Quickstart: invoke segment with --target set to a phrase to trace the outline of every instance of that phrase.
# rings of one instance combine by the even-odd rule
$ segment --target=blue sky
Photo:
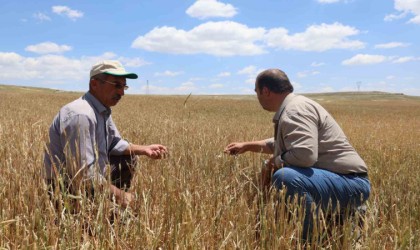
[[[139,74],[139,80],[127,80],[130,87],[126,94],[198,94],[253,94],[255,77],[261,71],[268,68],[280,68],[287,73],[297,93],[310,93],[344,91],[357,91],[359,85],[361,91],[379,91],[394,92],[420,96],[420,0],[252,0],[203,0],[165,1],[117,0],[97,1],[75,0],[12,1],[0,0],[0,84],[6,84],[52,88],[64,90],[87,91],[89,69],[95,62],[106,59],[120,60],[128,70]]]

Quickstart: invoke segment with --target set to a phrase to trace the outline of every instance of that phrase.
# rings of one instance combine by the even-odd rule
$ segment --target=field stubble
[[[235,157],[223,155],[223,148],[232,141],[254,140],[271,137],[273,130],[271,122],[272,114],[261,110],[256,98],[224,98],[192,96],[184,103],[186,96],[126,96],[113,110],[113,117],[123,137],[134,143],[143,144],[160,143],[169,146],[170,156],[159,162],[142,157],[135,176],[134,190],[138,195],[136,217],[127,211],[120,214],[113,225],[108,222],[110,205],[103,196],[96,197],[93,203],[85,198],[78,201],[83,209],[77,214],[57,213],[49,199],[41,177],[44,145],[48,138],[48,128],[54,116],[61,106],[78,97],[80,93],[31,92],[32,91],[4,91],[0,100],[0,247],[11,248],[76,248],[151,249],[159,247],[166,249],[232,248],[243,249],[285,249],[302,247],[297,239],[301,225],[299,219],[287,220],[284,206],[275,202],[268,203],[264,211],[260,213],[261,223],[260,241],[255,238],[255,226],[260,200],[253,182],[263,159],[269,156],[258,154],[246,154]],[[350,230],[351,224],[344,224],[344,230],[334,230],[332,234],[323,238],[322,247],[338,249],[420,249],[420,198],[416,188],[420,185],[420,99],[368,101],[347,99],[332,101],[326,97],[320,102],[332,113],[347,135],[350,141],[368,164],[372,190],[368,205],[365,227],[358,242]]]

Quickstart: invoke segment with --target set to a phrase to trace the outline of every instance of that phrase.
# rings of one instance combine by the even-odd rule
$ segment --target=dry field
[[[223,149],[229,142],[267,138],[272,134],[271,113],[261,110],[255,97],[222,97],[192,96],[185,102],[187,96],[125,96],[119,105],[113,109],[114,120],[123,136],[131,142],[142,144],[160,143],[169,146],[170,154],[168,159],[157,161],[141,158],[137,171],[134,190],[138,195],[136,211],[122,211],[113,224],[109,224],[109,211],[112,207],[104,196],[96,196],[93,202],[83,197],[76,200],[81,206],[79,213],[56,212],[46,193],[46,187],[41,178],[43,152],[49,125],[61,106],[78,97],[82,93],[67,93],[36,89],[7,88],[0,87],[0,248],[13,249],[158,249],[278,249],[303,248],[298,239],[301,224],[295,214],[287,221],[282,203],[273,198],[260,213],[261,221],[261,233],[258,241],[255,236],[256,217],[261,197],[252,195],[258,191],[252,181],[266,155],[246,154],[231,158],[223,154]],[[364,228],[357,234],[352,229],[353,223],[349,222],[327,234],[320,228],[320,238],[310,247],[332,249],[420,249],[420,196],[417,189],[420,185],[420,98],[392,95],[311,95],[331,112],[368,165],[372,188]],[[63,197],[65,202],[72,197]]]

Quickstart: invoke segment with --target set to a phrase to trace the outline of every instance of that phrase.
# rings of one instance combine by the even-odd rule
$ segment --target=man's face
[[[109,107],[115,106],[124,95],[124,87],[126,84],[126,77],[121,77],[109,75],[105,75],[107,76],[103,79],[96,79],[91,82],[92,93],[104,106]]]

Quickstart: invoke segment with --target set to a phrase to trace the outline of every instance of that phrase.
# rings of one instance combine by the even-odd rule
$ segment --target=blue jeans
[[[338,202],[341,208],[354,208],[360,205],[369,198],[370,190],[370,183],[367,177],[362,177],[352,174],[347,175],[339,174],[326,170],[315,168],[304,168],[289,166],[277,170],[273,175],[272,178],[273,185],[278,189],[287,188],[286,197],[292,199],[296,193],[298,198],[303,198],[305,206],[305,214],[303,226],[303,233],[302,237],[305,239],[311,236],[313,225],[313,214],[311,208],[312,203],[315,203],[317,209],[327,210],[331,198],[331,203],[333,211],[337,208]]]

